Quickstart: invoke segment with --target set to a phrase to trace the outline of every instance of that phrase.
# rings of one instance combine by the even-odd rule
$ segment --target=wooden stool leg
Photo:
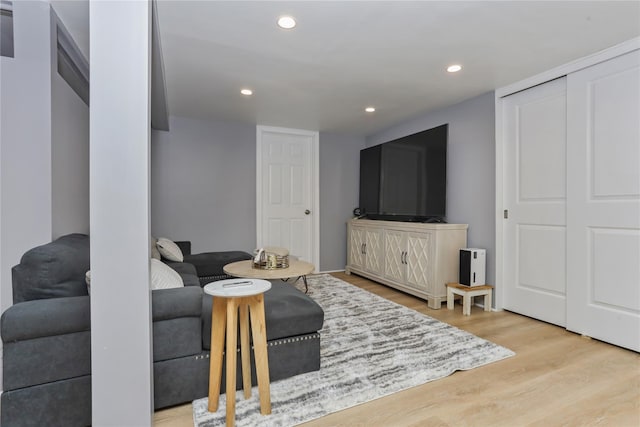
[[[463,296],[463,315],[470,315],[471,309],[471,298],[466,292]]]
[[[488,293],[484,296],[484,311],[491,311],[492,309],[492,291],[488,289]]]
[[[261,410],[261,414],[266,415],[271,413],[269,373],[266,333],[265,315],[264,308],[264,296],[262,294],[251,297],[250,312],[255,358],[256,369]]]
[[[230,297],[227,301],[227,322],[226,345],[226,426],[231,427],[235,425],[235,405],[236,383],[236,370],[237,348],[238,318],[238,307],[236,299]]]
[[[211,337],[209,392],[208,411],[213,412],[217,411],[219,402],[222,368],[226,322],[226,299],[219,297],[213,298]]]
[[[245,399],[249,399],[251,396],[251,379],[250,358],[251,346],[250,348],[249,332],[248,305],[243,301],[242,301],[239,308],[240,337],[241,345],[242,374],[244,395]]]
[[[447,287],[447,308],[448,310],[452,310],[454,309],[455,299],[454,294],[451,288],[449,287]]]

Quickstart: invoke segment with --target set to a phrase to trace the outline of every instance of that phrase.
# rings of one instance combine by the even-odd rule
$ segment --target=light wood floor
[[[513,350],[517,356],[496,363],[464,372],[458,372],[448,377],[306,423],[305,427],[336,426],[590,426],[640,427],[640,354],[567,332],[561,328],[508,312],[484,312],[481,308],[473,307],[471,316],[461,316],[461,306],[456,304],[455,310],[433,310],[428,308],[426,302],[357,276],[334,273],[337,277],[369,291],[433,317]],[[156,412],[154,422],[157,427],[185,427],[193,425],[191,403]]]

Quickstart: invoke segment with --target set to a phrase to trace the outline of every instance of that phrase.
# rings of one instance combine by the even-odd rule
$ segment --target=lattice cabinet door
[[[367,270],[373,273],[382,275],[384,268],[384,252],[383,229],[371,228],[366,230],[365,262]]]
[[[386,254],[384,268],[384,276],[388,278],[403,283],[405,280],[406,270],[405,263],[406,241],[406,233],[402,231],[386,229],[384,233],[385,241],[385,245],[384,250]]]
[[[351,226],[350,237],[349,257],[351,266],[364,269],[365,267],[365,259],[364,250],[366,230],[363,228],[355,226]]]
[[[432,233],[424,232],[426,233],[407,233],[407,253],[405,257],[407,271],[406,284],[425,291],[431,288],[430,285],[433,280],[434,265],[433,242],[433,237]]]

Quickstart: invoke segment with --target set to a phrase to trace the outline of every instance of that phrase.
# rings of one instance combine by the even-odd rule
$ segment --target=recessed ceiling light
[[[294,18],[290,16],[282,16],[280,17],[279,17],[277,22],[278,26],[284,29],[291,29],[295,27],[296,26],[296,22]]]
[[[447,69],[448,72],[453,73],[460,71],[462,68],[462,66],[457,64],[456,64],[449,66]]]
[[[369,106],[371,107],[367,107],[366,106],[365,111],[371,113],[376,111],[375,107]]]
[[[253,94],[253,91],[250,89],[248,89],[244,88],[246,89],[241,89],[241,91],[240,91],[242,95],[249,96]]]

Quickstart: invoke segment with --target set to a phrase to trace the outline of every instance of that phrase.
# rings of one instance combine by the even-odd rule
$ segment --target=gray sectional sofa
[[[89,268],[89,236],[73,233],[26,252],[12,271],[14,304],[1,315],[0,330],[3,342],[3,389],[0,422],[1,426],[85,426],[91,424],[91,348],[90,301],[85,282],[85,273]],[[188,262],[168,264],[180,274],[185,284],[183,288],[164,289],[152,291],[154,402],[156,409],[183,403],[206,396],[208,392],[208,380],[212,298],[204,294],[201,288],[212,276],[223,277],[222,265],[249,254],[231,252],[190,255],[188,243],[181,243],[186,260],[195,259],[197,266]],[[316,302],[284,281],[273,281],[272,289],[265,294],[265,304],[270,376],[272,381],[319,369],[320,365],[319,343],[324,314]],[[240,371],[237,372],[237,387],[241,387]],[[255,385],[255,374],[252,360],[253,381]]]

